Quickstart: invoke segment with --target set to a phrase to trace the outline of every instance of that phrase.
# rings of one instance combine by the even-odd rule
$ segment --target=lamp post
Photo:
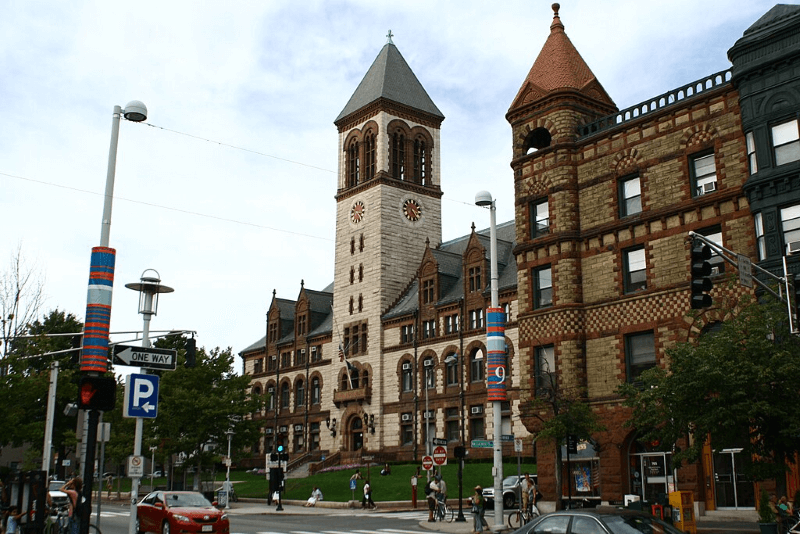
[[[475,201],[476,205],[488,208],[490,212],[490,277],[491,305],[487,312],[487,400],[492,401],[494,432],[493,448],[494,480],[494,489],[495,523],[493,530],[502,530],[504,526],[503,494],[502,487],[503,474],[501,433],[502,429],[502,402],[506,400],[505,379],[505,367],[504,356],[505,350],[503,310],[498,307],[497,241],[496,232],[496,203],[489,191],[481,191],[476,194]]]
[[[458,377],[459,386],[460,429],[462,448],[464,447],[465,434],[464,423],[464,407],[463,376],[463,358],[459,355],[454,353],[447,356],[444,361],[447,364],[458,363],[459,369],[459,379]],[[458,458],[459,464],[458,474],[459,496],[459,512],[456,521],[465,523],[466,519],[463,513],[463,469],[464,461],[463,456]]]
[[[423,417],[425,424],[425,446],[426,456],[431,456],[430,422],[429,421],[429,401],[428,397],[429,381],[429,374],[432,364],[432,360],[428,359],[423,362],[425,374],[424,384],[425,398],[425,412]],[[430,480],[430,469],[426,473],[426,480]]]
[[[143,327],[142,348],[150,348],[149,334],[151,317],[157,314],[158,300],[158,295],[162,293],[171,293],[175,289],[160,284],[160,274],[153,269],[147,269],[142,274],[138,283],[127,283],[125,287],[140,292],[138,312],[143,315]],[[129,534],[137,534],[136,526],[138,493],[140,477],[132,477],[131,486],[131,504],[129,528]],[[133,456],[141,456],[141,448],[143,429],[143,418],[136,416],[134,449]],[[145,276],[150,270],[155,276]],[[147,374],[147,370],[143,368],[140,373]]]
[[[232,428],[229,428],[225,433],[227,437],[228,443],[228,449],[226,461],[227,470],[226,477],[225,488],[226,496],[226,500],[225,509],[230,509],[229,502],[230,504],[231,492],[230,472],[231,462],[231,442],[234,432]]]
[[[147,119],[147,108],[141,101],[130,101],[124,110],[119,106],[114,106],[112,118],[112,128],[101,230],[100,245],[92,248],[84,330],[80,360],[80,371],[86,375],[102,375],[108,371],[108,353],[110,320],[115,260],[115,250],[109,247],[110,225],[120,116],[137,123]],[[93,480],[99,412],[95,410],[88,410],[82,436],[84,445],[82,457],[83,480],[89,482]],[[92,483],[84,485],[83,494],[86,504],[81,523],[81,534],[87,534],[91,511]]]

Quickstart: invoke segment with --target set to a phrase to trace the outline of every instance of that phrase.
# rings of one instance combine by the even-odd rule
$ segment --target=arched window
[[[427,145],[425,141],[421,139],[415,139],[413,146],[413,181],[423,185],[428,185],[427,152]]]
[[[290,389],[288,383],[284,382],[281,387],[281,407],[288,409],[290,404]]]
[[[364,388],[368,387],[368,371],[364,370],[361,375],[362,385]]]
[[[406,180],[405,157],[405,136],[402,132],[398,131],[391,136],[391,168],[393,178],[400,180]]]
[[[361,264],[359,265],[358,274],[358,281],[361,282],[363,281],[363,275],[364,273],[363,264]]]
[[[353,267],[351,267],[350,272],[350,284],[353,284],[355,280],[355,268]]]
[[[374,178],[376,165],[376,146],[375,135],[370,129],[367,133],[364,140],[365,148],[365,168],[364,179],[367,180]]]
[[[413,390],[413,386],[412,363],[409,361],[405,361],[401,364],[402,372],[402,392],[410,392]]]
[[[347,175],[347,186],[352,187],[359,184],[360,176],[359,146],[357,141],[353,140],[347,148],[347,161],[346,165]]]
[[[476,348],[471,351],[470,356],[470,382],[484,382],[484,360],[482,350]]]
[[[359,373],[358,369],[354,368],[350,370],[350,378],[352,386],[353,389],[357,389],[360,387],[359,382]]]
[[[305,386],[303,380],[299,380],[297,383],[295,393],[295,407],[301,407],[305,406]]]
[[[539,127],[529,132],[526,137],[524,143],[524,149],[526,154],[528,154],[547,147],[551,145],[551,135],[549,131],[543,127]]]
[[[312,379],[311,390],[311,405],[319,405],[321,402],[321,393],[320,378],[316,377]]]

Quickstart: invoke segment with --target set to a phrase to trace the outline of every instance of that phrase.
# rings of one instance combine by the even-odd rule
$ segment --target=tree
[[[625,404],[633,409],[630,424],[643,432],[643,439],[675,447],[673,457],[674,464],[699,461],[704,445],[709,441],[715,449],[742,448],[743,473],[755,480],[776,479],[780,491],[785,480],[786,467],[800,450],[800,412],[797,408],[797,394],[800,383],[800,341],[788,331],[785,306],[768,297],[759,303],[744,297],[741,302],[723,307],[732,311],[716,332],[709,332],[693,342],[682,343],[668,349],[669,369],[658,367],[642,372],[640,384],[623,384],[618,390],[625,398]]]
[[[4,407],[0,412],[0,426],[5,430],[0,435],[0,446],[11,444],[18,447],[26,443],[41,459],[52,362],[59,361],[52,439],[53,446],[63,458],[71,447],[75,447],[75,419],[62,414],[67,403],[75,402],[77,395],[76,383],[78,374],[75,346],[75,336],[58,334],[73,334],[82,332],[83,324],[72,314],[56,309],[44,317],[27,324],[16,335],[20,336],[12,342],[4,360],[7,373],[0,377],[0,405]]]
[[[563,460],[561,447],[570,435],[579,440],[589,441],[593,433],[605,430],[598,417],[591,409],[585,398],[583,390],[577,387],[569,389],[562,386],[557,379],[557,374],[549,369],[542,369],[537,377],[538,382],[543,385],[537,389],[533,405],[532,415],[540,421],[539,429],[536,435],[537,440],[551,439],[555,450],[555,470],[556,492],[560,494],[562,486],[562,472]],[[557,498],[556,505],[557,509],[561,509],[561,501]]]
[[[36,270],[28,267],[23,257],[20,244],[12,256],[7,270],[0,275],[0,331],[2,345],[0,349],[0,375],[5,374],[7,365],[6,358],[11,349],[10,345],[38,315],[43,302],[43,279]]]
[[[182,335],[159,340],[156,345],[161,348],[177,348],[179,353],[177,370],[161,372],[158,417],[149,423],[145,433],[148,437],[148,443],[159,447],[159,455],[166,457],[181,453],[186,454],[189,462],[197,467],[197,472],[212,463],[220,454],[208,445],[224,446],[221,450],[227,451],[227,437],[225,433],[230,427],[233,431],[232,450],[240,449],[253,443],[259,436],[258,423],[246,417],[260,410],[262,400],[250,394],[250,381],[248,375],[236,375],[233,368],[234,357],[230,348],[223,350],[216,348],[208,352],[203,348],[197,348],[195,368],[186,368],[184,364],[186,339]]]

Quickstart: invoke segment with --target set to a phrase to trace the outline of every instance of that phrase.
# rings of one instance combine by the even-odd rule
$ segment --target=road
[[[251,513],[239,503],[229,515],[231,526],[231,534],[347,534],[352,533],[356,530],[361,534],[414,534],[431,532],[420,528],[419,523],[427,519],[427,511],[422,510],[402,512],[372,511],[337,509],[320,509],[310,510],[297,506],[284,506],[284,512],[274,512],[274,505],[270,514]],[[128,534],[130,510],[129,505],[103,502],[99,526],[102,534]],[[92,522],[96,523],[96,509],[92,516]],[[464,527],[463,531],[468,532],[468,528]]]

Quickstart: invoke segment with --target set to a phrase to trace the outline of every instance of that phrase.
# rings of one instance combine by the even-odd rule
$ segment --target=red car
[[[186,491],[155,491],[144,497],[137,505],[137,533],[177,534],[194,533],[205,534],[209,533],[218,534],[229,534],[230,528],[228,517],[224,512],[214,507],[201,493]]]

